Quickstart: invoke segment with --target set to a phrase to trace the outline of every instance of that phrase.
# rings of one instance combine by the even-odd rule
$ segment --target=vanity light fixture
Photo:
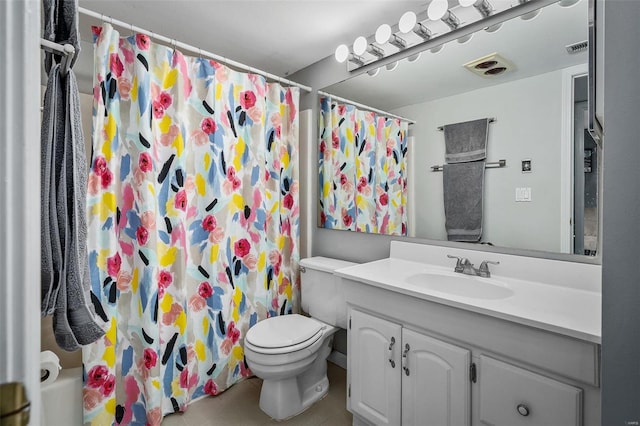
[[[385,53],[383,49],[373,44],[369,44],[364,36],[360,36],[354,41],[353,46],[353,50],[354,54],[358,56],[362,56],[366,52],[370,53],[378,59],[383,58]]]
[[[383,24],[378,27],[375,35],[375,39],[378,44],[383,45],[388,42],[389,43],[401,50],[406,48],[407,44],[405,40],[393,33],[391,27],[387,24]]]
[[[378,75],[380,67],[374,70],[370,66],[378,61],[396,55],[409,48],[413,51],[405,58],[410,62],[416,61],[420,56],[415,49],[424,42],[434,46],[428,48],[434,55],[442,50],[445,43],[433,42],[441,36],[443,40],[449,41],[453,39],[445,28],[441,34],[433,32],[436,28],[440,33],[441,23],[434,28],[430,22],[442,21],[448,28],[450,32],[455,32],[458,43],[463,44],[472,39],[474,32],[484,28],[484,32],[493,33],[501,28],[505,19],[499,16],[509,8],[530,10],[526,13],[520,12],[520,18],[526,20],[535,18],[540,12],[540,8],[533,10],[536,6],[556,1],[562,7],[571,7],[581,0],[540,0],[525,7],[518,8],[532,0],[429,0],[426,11],[419,13],[408,11],[401,16],[397,26],[382,24],[376,29],[374,37],[359,36],[351,46],[342,44],[335,51],[335,59],[341,63],[347,62],[347,70],[351,72],[364,66],[368,66],[368,75]],[[397,65],[397,60],[385,66],[388,70],[393,70]],[[488,26],[481,25],[487,19],[498,23]],[[474,8],[478,13],[465,13],[464,8]],[[393,45],[396,49],[386,48],[387,44]],[[464,22],[460,21],[459,16],[464,17]],[[519,13],[514,9],[512,16]],[[402,34],[410,34],[406,39]]]
[[[483,18],[487,18],[493,14],[494,10],[493,6],[486,0],[459,0],[459,5],[462,7],[468,7],[472,6],[481,14]],[[485,31],[491,33],[498,31],[502,27],[502,23],[501,23],[485,28]]]
[[[460,23],[458,19],[448,8],[448,4],[447,0],[432,0],[428,7],[427,14],[430,20],[435,21],[441,20],[443,22],[453,30],[457,29],[459,27]]]
[[[538,16],[540,12],[540,8],[536,10],[532,11],[524,14],[519,17],[523,20],[531,20]],[[524,4],[532,0],[518,0],[519,4]]]
[[[336,48],[335,54],[335,58],[339,63],[343,63],[347,60],[359,66],[363,66],[365,64],[365,60],[361,56],[351,53],[346,45],[342,44]]]
[[[460,6],[464,7],[468,7],[472,6],[476,8],[481,15],[485,18],[491,15],[493,11],[492,5],[486,0],[459,0]]]
[[[432,36],[432,32],[425,26],[421,23],[417,23],[417,16],[413,11],[408,11],[400,17],[399,26],[399,30],[403,33],[407,33],[412,32],[419,36],[425,41],[429,40]]]

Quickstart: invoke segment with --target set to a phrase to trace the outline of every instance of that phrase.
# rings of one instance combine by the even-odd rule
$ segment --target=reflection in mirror
[[[362,109],[352,103],[346,103],[341,99],[321,94],[320,103],[319,130],[319,187],[321,191],[319,203],[319,225],[326,228],[392,235],[407,235],[407,188],[406,184],[407,164],[407,144],[406,135],[409,122],[400,117]]]
[[[447,165],[443,126],[495,117],[495,122],[487,126],[485,162],[490,163],[504,161],[505,167],[487,168],[480,188],[482,213],[481,232],[477,242],[498,246],[551,252],[596,255],[598,240],[598,216],[601,182],[600,149],[584,131],[587,122],[588,0],[581,0],[569,7],[551,3],[530,20],[516,18],[506,22],[495,32],[479,31],[465,44],[449,42],[440,49],[426,51],[412,61],[401,60],[396,70],[390,71],[384,67],[377,73],[365,73],[323,89],[329,93],[415,120],[408,132],[406,181],[407,191],[406,214],[406,235],[414,237],[441,240],[452,239],[447,235],[443,171],[431,167]]]

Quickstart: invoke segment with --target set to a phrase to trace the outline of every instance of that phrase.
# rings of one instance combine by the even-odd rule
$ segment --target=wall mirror
[[[333,108],[350,105],[347,100],[380,110],[416,121],[407,128],[402,144],[391,147],[406,155],[406,169],[402,175],[406,184],[406,196],[403,207],[406,223],[383,231],[378,227],[351,229],[436,240],[446,240],[443,182],[443,171],[435,167],[445,164],[445,142],[442,126],[484,118],[494,120],[488,126],[486,161],[505,166],[485,169],[482,193],[483,212],[482,235],[478,242],[502,247],[592,256],[597,254],[601,187],[600,149],[586,130],[588,123],[589,1],[581,0],[576,3],[561,1],[507,21],[496,31],[479,30],[465,43],[453,41],[398,61],[397,65],[369,71],[322,89],[321,91],[344,99],[334,102]],[[322,203],[334,189],[340,193],[340,175],[332,176],[324,175],[320,164],[319,226],[341,229],[326,221],[326,207]],[[318,158],[330,161],[332,156],[320,151]],[[355,189],[347,188],[357,193],[361,176],[356,176]],[[397,136],[401,130],[394,128],[390,133]],[[327,148],[319,141],[321,151]],[[464,67],[469,63],[481,66]]]

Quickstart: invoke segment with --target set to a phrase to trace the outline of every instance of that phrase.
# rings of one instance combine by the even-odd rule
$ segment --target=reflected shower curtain
[[[399,119],[381,116],[371,111],[360,110],[353,105],[339,103],[328,97],[321,97],[319,121],[319,155],[320,227],[393,235],[407,235],[406,187],[407,165],[407,137],[408,123]]]
[[[105,337],[83,350],[85,381],[84,396],[85,422],[95,424],[159,424],[164,414],[185,410],[189,402],[206,394],[215,395],[250,374],[245,362],[242,341],[249,327],[266,317],[297,312],[299,295],[298,112],[298,90],[268,83],[261,76],[236,72],[214,61],[184,56],[179,52],[151,42],[147,36],[139,34],[123,38],[109,25],[94,29],[95,47],[93,157],[88,187],[89,247],[93,301],[99,314],[108,325]]]

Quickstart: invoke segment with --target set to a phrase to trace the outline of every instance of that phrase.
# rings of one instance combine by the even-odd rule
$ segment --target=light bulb
[[[381,24],[376,31],[375,35],[375,39],[378,44],[385,44],[390,39],[392,31],[390,26],[387,24]]]
[[[531,20],[538,16],[539,12],[540,14],[540,9],[538,9],[521,15],[520,18],[523,20]],[[520,4],[524,4],[532,0],[518,0]]]
[[[445,44],[441,44],[441,45],[431,48],[430,51],[431,53],[436,54],[440,52],[443,49],[444,45]]]
[[[497,32],[502,26],[502,23],[500,23],[488,27],[484,29],[486,32],[491,33]]]
[[[400,19],[399,24],[399,28],[400,32],[405,33],[405,34],[411,32],[415,26],[417,22],[417,17],[415,13],[411,11],[407,11],[409,12],[404,13]]]
[[[421,52],[419,52],[417,53],[412,55],[407,58],[408,62],[413,62],[417,61],[420,57],[421,56]]]
[[[478,0],[458,0],[460,6],[462,7],[466,7],[473,6],[476,2]]]
[[[353,51],[355,54],[360,56],[364,54],[367,49],[367,45],[368,45],[366,38],[364,36],[360,36],[354,41],[353,46]]]
[[[471,40],[472,36],[473,38],[473,33],[463,36],[457,39],[457,42],[460,44],[464,44]]]
[[[531,20],[538,16],[540,12],[540,10],[539,9],[534,11],[526,13],[520,16],[521,19],[526,21]]]
[[[389,71],[392,71],[396,69],[398,65],[398,61],[395,61],[391,63],[386,65],[386,69]]]
[[[558,3],[559,6],[564,7],[568,7],[572,6],[577,3],[578,3],[579,0],[560,0]]]
[[[341,44],[336,48],[335,53],[335,59],[340,63],[344,63],[347,59],[349,55],[349,49],[345,44]]]
[[[427,13],[430,20],[436,21],[442,19],[448,11],[448,4],[447,0],[432,0],[428,7]]]
[[[367,71],[367,74],[372,77],[374,77],[378,75],[380,71],[380,68],[375,68],[377,69]]]

